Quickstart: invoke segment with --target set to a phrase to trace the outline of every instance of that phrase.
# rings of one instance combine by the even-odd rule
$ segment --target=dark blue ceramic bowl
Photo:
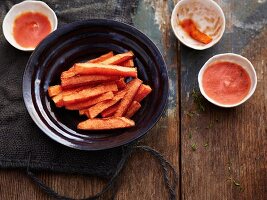
[[[168,96],[168,77],[165,63],[159,50],[151,40],[141,32],[132,26],[111,20],[97,19],[71,23],[55,31],[39,44],[31,56],[26,67],[23,79],[23,94],[26,107],[33,120],[42,131],[54,140],[66,146],[83,150],[101,150],[116,147],[130,143],[138,139],[149,131],[156,123],[159,119],[166,105]],[[135,115],[132,119],[136,122],[136,126],[132,128],[108,131],[83,131],[76,128],[78,123],[86,118],[79,116],[78,112],[65,110],[64,108],[56,108],[54,104],[48,96],[47,91],[48,86],[60,83],[60,76],[61,72],[68,69],[75,63],[94,58],[109,51],[114,51],[114,53],[121,53],[129,50],[132,50],[135,55],[134,63],[138,70],[138,77],[144,81],[144,83],[150,85],[153,90],[151,94],[142,102],[142,107]]]

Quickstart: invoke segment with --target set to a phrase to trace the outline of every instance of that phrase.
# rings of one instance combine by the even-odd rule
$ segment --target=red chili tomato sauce
[[[251,82],[250,78],[248,74],[240,65],[230,62],[218,62],[210,65],[204,72],[202,81],[204,90],[207,95],[212,99],[219,103],[227,105],[239,103],[241,100],[245,98],[249,91],[251,86]]]
[[[16,18],[14,22],[13,29],[13,35],[17,43],[21,46],[25,48],[29,48],[36,47],[40,42],[42,40],[51,32],[51,24],[47,16],[37,12],[25,12],[27,13],[23,13]]]

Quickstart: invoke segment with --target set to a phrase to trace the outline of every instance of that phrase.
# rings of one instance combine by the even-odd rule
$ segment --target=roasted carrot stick
[[[72,77],[76,75],[75,70],[74,72],[74,67],[73,65],[70,69],[69,67],[69,70],[65,71],[62,72],[60,77],[62,81],[62,79],[63,79]]]
[[[130,67],[134,67],[134,64],[133,59],[129,59],[131,60],[128,60],[118,64],[119,66]]]
[[[83,102],[73,104],[66,106],[66,109],[71,110],[80,110],[88,108],[91,106],[92,106],[100,102],[107,100],[112,99],[114,96],[113,92],[109,92],[102,94],[98,96],[91,98]]]
[[[181,20],[180,24],[185,31],[194,39],[202,43],[207,44],[211,42],[212,40],[212,38],[208,35],[204,33],[197,29],[197,28],[194,22],[192,22],[194,21],[190,19],[186,19],[182,21]]]
[[[148,85],[146,85],[142,84],[139,88],[134,98],[134,101],[141,102],[152,90],[150,86]]]
[[[101,111],[101,116],[104,118],[113,116],[117,109],[118,109],[119,105],[120,102],[117,102],[116,104],[106,109],[102,112]]]
[[[62,87],[59,85],[54,85],[56,86],[52,86],[48,87],[48,95],[51,97],[55,96],[62,92]]]
[[[136,123],[132,120],[128,119],[124,117],[109,117],[111,118],[106,118],[98,119],[100,118],[93,119],[89,119],[78,124],[77,128],[79,129],[88,130],[107,130],[120,128],[124,128],[133,127],[135,124]]]
[[[87,62],[92,63],[98,63],[103,61],[113,56],[113,52],[112,51],[99,57],[98,58],[87,61]],[[69,78],[75,76],[76,74],[75,75],[74,67],[71,67],[69,70],[62,72],[61,76],[61,80],[65,78]]]
[[[142,83],[142,81],[141,80],[136,78],[137,79],[134,79],[130,82],[128,84],[126,88],[127,88],[127,92],[124,97],[121,101],[117,111],[116,111],[114,115],[115,117],[119,117],[123,116],[126,112],[128,108],[132,102],[136,93],[137,93],[138,89]]]
[[[63,96],[63,100],[65,105],[67,106],[71,104],[84,101],[101,94],[111,91],[118,91],[117,85],[113,82],[109,83],[107,83],[81,90],[81,91],[68,95]]]
[[[134,98],[134,101],[141,102],[152,90],[150,86],[142,84],[139,88]],[[108,117],[113,116],[116,111],[117,109],[118,111],[119,103],[118,103],[114,105],[109,108],[108,108],[101,113],[101,116],[104,117]],[[131,108],[133,103],[132,103],[127,111],[127,114],[128,112]],[[126,113],[125,117],[127,115]],[[137,112],[139,109],[136,111]]]
[[[65,78],[61,79],[61,85],[63,89],[69,88],[78,87],[78,86],[94,84],[103,82],[119,80],[120,77],[116,76],[112,76],[96,75],[83,75],[81,76],[75,76],[67,78]]]
[[[79,115],[87,115],[88,109],[81,109],[83,110],[79,110]]]
[[[123,63],[122,62],[130,59],[133,58],[134,55],[132,51],[130,51],[125,53],[119,54],[118,54],[101,62],[101,64],[111,65],[115,65],[119,63]]]
[[[144,98],[151,92],[151,88],[149,86],[142,84],[139,88],[134,98],[134,101],[138,101],[139,102]],[[118,109],[119,107],[119,103],[117,103],[117,104],[109,108],[108,108],[101,113],[101,116],[104,117],[108,117],[113,116]],[[128,83],[127,88],[127,90],[130,86],[130,83]]]
[[[122,99],[125,96],[126,92],[127,91],[121,91],[119,92],[115,95],[113,99],[109,100],[106,100],[99,103],[93,106],[88,109],[88,117],[92,119],[93,118],[94,118],[103,111],[108,108],[112,106]]]
[[[124,89],[126,86],[126,82],[125,84],[124,78],[120,78],[120,79],[116,81],[116,83],[118,87],[119,90]]]
[[[139,102],[135,101],[133,101],[129,107],[125,115],[125,117],[130,118],[141,108],[141,104]]]
[[[53,97],[52,99],[56,106],[57,107],[63,107],[64,105],[63,98],[62,97],[62,93],[59,93],[59,94]]]
[[[65,90],[63,90],[58,94],[52,98],[52,99],[58,108],[59,107],[63,107],[64,105],[63,96],[65,96],[75,93],[84,89],[85,89],[89,88],[85,86],[82,87],[73,89]]]
[[[136,68],[126,67],[119,66],[115,65],[110,65],[91,63],[76,63],[74,66],[75,73],[78,75],[100,75],[113,76],[132,77],[137,77],[137,72]]]
[[[112,51],[108,52],[108,53],[101,56],[97,58],[87,61],[87,62],[92,63],[99,63],[104,61],[114,56],[113,51]]]

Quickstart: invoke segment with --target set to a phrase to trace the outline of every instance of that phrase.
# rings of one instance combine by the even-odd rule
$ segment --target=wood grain
[[[177,103],[178,101],[178,82],[179,72],[177,67],[178,63],[177,57],[178,59],[177,43],[173,42],[175,39],[173,34],[171,34],[170,23],[170,17],[173,6],[172,1],[160,0],[151,0],[147,1],[140,1],[137,13],[133,20],[136,27],[143,31],[155,42],[162,52],[168,68],[170,91],[169,99],[167,108],[163,116],[157,124],[140,143],[153,147],[163,154],[174,166],[179,174],[179,108]],[[162,174],[157,162],[147,154],[140,153],[134,155],[126,167],[122,175],[121,182],[122,183],[117,198],[118,200],[131,199],[168,199],[168,195],[164,187]],[[155,16],[161,19],[160,24],[156,23]],[[177,188],[177,196],[179,196],[179,185]]]
[[[181,47],[182,63],[181,103],[182,121],[181,133],[182,141],[182,163],[181,167],[182,185],[182,199],[191,200],[197,199],[202,200],[227,199],[258,200],[267,199],[267,151],[266,147],[267,141],[267,116],[266,109],[267,103],[266,76],[266,48],[267,44],[266,33],[266,25],[257,23],[257,20],[261,20],[258,13],[263,5],[259,5],[256,1],[245,1],[241,4],[236,1],[216,1],[223,7],[227,20],[227,28],[221,42],[213,48],[201,52],[192,50],[185,47]],[[192,97],[193,87],[198,89],[197,82],[197,74],[204,63],[213,55],[231,51],[241,54],[251,60],[255,67],[258,75],[258,84],[257,89],[253,97],[244,104],[236,108],[228,109],[224,109],[216,107],[204,100],[203,104],[206,108],[204,112],[198,111]],[[196,150],[192,149],[192,145],[196,145]]]
[[[141,142],[141,144],[151,146],[163,154],[174,166],[179,174],[179,122],[178,89],[178,83],[179,71],[177,67],[178,63],[178,53],[176,40],[170,29],[170,17],[173,6],[173,2],[164,0],[150,0],[148,1],[140,1],[137,12],[134,17],[134,23],[136,27],[144,31],[157,45],[160,49],[168,66],[170,78],[169,82],[170,86],[170,94],[167,108],[163,116],[157,124],[147,135]],[[163,182],[162,171],[157,162],[151,156],[146,153],[135,153],[130,159],[120,177],[118,185],[120,186],[116,199],[121,200],[125,200],[152,199],[157,200],[168,199],[168,195]],[[94,178],[71,175],[58,174],[43,172],[39,176],[50,186],[63,195],[78,198],[82,198],[96,193],[101,190],[105,182]],[[0,170],[0,199],[32,199],[45,200],[51,199],[30,181],[23,171],[13,170]],[[155,12],[161,20],[155,22]],[[179,185],[177,188],[177,194],[179,197]]]
[[[45,172],[41,173],[38,173],[40,178],[43,179],[46,184],[54,188],[58,192],[67,196],[72,197],[79,198],[83,198],[96,193],[96,192],[100,191],[105,182],[100,180],[100,179],[74,175],[57,174]],[[0,170],[0,195],[1,199],[5,200],[26,199],[41,199],[48,200],[52,199],[40,190],[30,179],[26,174],[25,171],[17,170]]]

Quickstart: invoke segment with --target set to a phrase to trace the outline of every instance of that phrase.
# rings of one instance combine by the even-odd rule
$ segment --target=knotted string
[[[134,150],[141,150],[150,153],[159,163],[162,169],[163,173],[164,182],[169,194],[169,200],[175,200],[176,198],[176,188],[178,181],[178,176],[175,170],[171,164],[157,151],[150,147],[146,146],[134,146],[130,147],[127,147],[123,149],[123,154],[121,159],[117,166],[117,168],[115,172],[108,182],[100,192],[92,196],[86,198],[78,199],[81,200],[98,200],[102,197],[103,197],[106,192],[113,188],[112,193],[112,195],[110,199],[115,199],[117,189],[115,186],[119,175],[125,163]],[[31,153],[29,156],[27,170],[27,175],[46,193],[50,196],[56,199],[61,200],[77,200],[72,198],[60,195],[58,193],[48,186],[40,179],[33,173],[30,171],[30,167]],[[171,173],[173,177],[173,181],[171,181],[170,175]]]

